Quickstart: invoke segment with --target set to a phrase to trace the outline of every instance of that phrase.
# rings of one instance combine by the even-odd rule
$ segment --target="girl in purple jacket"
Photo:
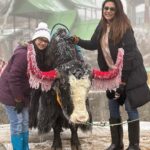
[[[57,71],[53,70],[49,71],[51,68],[45,65],[45,55],[48,45],[50,41],[50,35],[47,24],[41,21],[36,29],[31,41],[26,44],[19,44],[15,50],[6,67],[1,75],[0,80],[0,102],[4,104],[10,123],[11,135],[11,139],[13,150],[29,150],[28,142],[28,138],[29,132],[28,134],[29,118],[28,108],[30,97],[30,88],[36,89],[40,87],[42,91],[47,91],[51,88],[51,84],[53,80],[57,75]]]

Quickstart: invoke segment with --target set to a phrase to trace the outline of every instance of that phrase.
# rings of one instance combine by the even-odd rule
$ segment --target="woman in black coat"
[[[139,143],[139,116],[137,108],[147,102],[143,100],[147,93],[149,94],[149,90],[147,84],[147,77],[145,69],[143,64],[143,60],[140,51],[138,50],[132,27],[128,18],[124,12],[122,4],[120,0],[104,0],[102,7],[102,17],[93,35],[90,40],[83,40],[75,36],[72,37],[72,41],[82,47],[88,50],[98,50],[98,55],[97,59],[99,67],[101,71],[109,71],[113,69],[115,65],[119,48],[123,48],[124,50],[123,66],[121,74],[121,79],[120,86],[116,90],[106,91],[106,94],[109,100],[110,124],[117,124],[121,123],[120,111],[119,108],[121,102],[122,105],[122,100],[125,99],[125,108],[127,112],[128,116],[128,120],[129,144],[127,150],[140,150]],[[117,126],[110,126],[111,131],[112,143],[107,150],[124,150],[123,140],[122,142],[123,136],[122,124]],[[143,99],[137,99],[139,95],[143,95]]]

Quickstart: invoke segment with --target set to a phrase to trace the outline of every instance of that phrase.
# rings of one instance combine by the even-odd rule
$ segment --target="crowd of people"
[[[108,101],[110,116],[109,123],[110,121],[110,130],[112,142],[107,150],[124,150],[122,121],[120,111],[120,105],[125,105],[125,108],[128,115],[128,125],[129,145],[127,150],[140,150],[140,127],[139,114],[137,108],[143,105],[149,101],[149,89],[147,85],[147,77],[143,62],[142,56],[138,48],[133,29],[131,25],[130,21],[124,11],[122,3],[120,0],[104,0],[102,7],[102,16],[90,40],[84,40],[76,36],[72,36],[69,40],[85,49],[93,51],[97,49],[97,60],[99,67],[99,72],[108,72],[114,69],[116,66],[117,57],[120,49],[124,56],[121,64],[123,69],[120,71],[121,79],[119,86],[115,89],[108,88],[106,91],[106,96],[108,97]],[[9,61],[0,78],[0,102],[3,103],[9,119],[11,132],[11,139],[13,150],[29,150],[28,140],[29,136],[29,116],[28,109],[30,106],[30,97],[31,89],[41,88],[45,84],[41,73],[46,71],[50,79],[54,80],[59,77],[59,72],[51,66],[47,66],[45,60],[45,54],[50,43],[50,34],[47,23],[41,22],[35,30],[31,40],[26,43],[18,45]],[[97,72],[92,72],[93,78],[97,77]],[[140,44],[144,44],[142,40]],[[118,124],[113,126],[112,124]]]

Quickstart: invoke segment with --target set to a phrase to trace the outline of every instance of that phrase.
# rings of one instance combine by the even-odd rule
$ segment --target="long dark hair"
[[[120,0],[105,0],[102,5],[102,16],[101,21],[102,33],[103,35],[106,31],[107,27],[107,20],[105,19],[103,15],[103,11],[104,7],[107,2],[112,2],[114,3],[116,8],[115,12],[115,16],[112,21],[110,30],[110,34],[109,38],[115,43],[113,44],[119,43],[127,29],[132,28],[131,25],[130,21],[124,11],[122,3]]]

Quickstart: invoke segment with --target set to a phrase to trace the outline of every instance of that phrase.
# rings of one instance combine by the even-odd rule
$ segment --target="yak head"
[[[72,113],[70,117],[70,121],[73,122],[77,122],[75,123],[80,122],[78,123],[82,122],[86,122],[89,118],[89,115],[87,110],[86,103],[87,97],[91,83],[89,79],[88,75],[83,76],[82,78],[78,79],[73,75],[70,75],[69,78],[70,89],[71,97],[73,104],[74,108]]]
[[[89,119],[89,109],[88,98],[87,98],[91,83],[90,73],[85,72],[80,68],[81,69],[77,69],[77,71],[67,72],[61,72],[60,78],[56,81],[57,88],[59,92],[58,91],[61,101],[61,105],[64,115],[68,118],[70,122],[77,124],[80,124],[88,121]]]
[[[79,123],[85,122],[87,121],[89,117],[87,109],[87,96],[91,85],[90,74],[90,69],[88,65],[86,65],[81,56],[79,52],[79,48],[68,40],[69,35],[68,34],[66,29],[59,28],[57,32],[53,34],[51,40],[47,54],[48,60],[47,64],[52,65],[52,67],[57,69],[60,73],[60,78],[56,80],[54,84],[55,90],[57,94],[57,98],[55,99],[61,99],[57,102],[60,104],[65,116],[68,116],[69,120],[74,123],[81,122]]]

